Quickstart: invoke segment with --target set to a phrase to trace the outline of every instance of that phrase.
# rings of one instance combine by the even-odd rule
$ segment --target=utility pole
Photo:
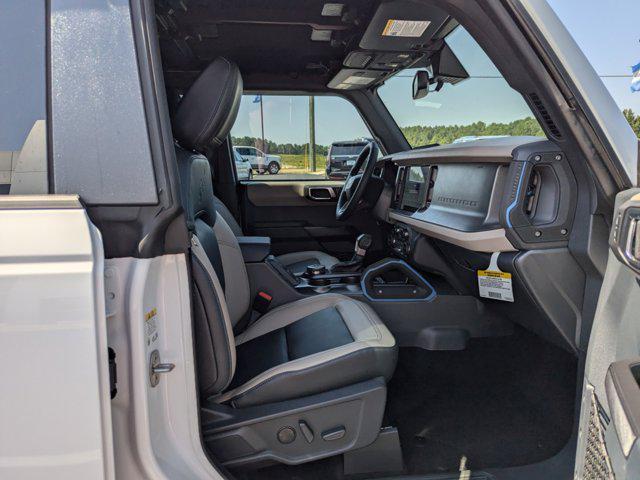
[[[263,97],[264,96],[260,95],[260,107],[261,129],[261,137],[262,141],[261,148],[262,151],[268,154],[265,143],[264,130],[264,126],[263,105]]]
[[[309,113],[310,153],[310,161],[311,171],[314,172],[316,171],[315,133],[315,115],[314,96],[309,95]]]

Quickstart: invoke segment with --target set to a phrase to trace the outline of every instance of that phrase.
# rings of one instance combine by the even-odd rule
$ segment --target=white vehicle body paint
[[[202,450],[199,428],[198,402],[195,378],[193,342],[187,269],[184,255],[168,255],[151,259],[121,258],[106,260],[105,272],[109,345],[116,351],[118,370],[118,392],[112,403],[115,453],[117,478],[190,479],[222,479]],[[175,364],[175,368],[169,373],[159,375],[159,383],[153,388],[150,382],[150,355],[156,349],[162,362]]]
[[[3,391],[0,397],[0,479],[62,478],[72,480],[114,478],[113,447],[103,280],[104,257],[100,233],[91,223],[76,196],[8,196],[0,197],[0,338],[0,375]]]

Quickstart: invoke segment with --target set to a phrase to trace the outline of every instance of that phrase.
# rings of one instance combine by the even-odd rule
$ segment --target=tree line
[[[499,135],[520,136],[524,135],[543,136],[544,134],[538,122],[532,116],[507,123],[487,123],[480,121],[466,125],[410,126],[401,128],[404,135],[412,147],[423,145],[452,143],[456,139],[468,136],[494,136]],[[246,136],[242,137],[232,137],[233,145],[242,145],[253,146],[268,153],[291,154],[301,155],[309,153],[309,144],[276,143],[265,138],[265,146],[260,138]],[[640,115],[635,114],[631,109],[626,109],[622,112],[639,139],[640,137]],[[328,146],[316,144],[316,155],[326,155],[328,151]]]
[[[624,115],[627,120],[638,137],[640,139],[640,115],[636,115],[631,109],[624,109],[623,112]]]
[[[265,145],[262,145],[262,138],[244,136],[242,137],[232,137],[232,144],[236,146],[252,146],[261,150],[266,153],[279,154],[290,154],[301,155],[309,153],[309,144],[277,143],[265,138]],[[328,146],[316,144],[315,149],[317,155],[327,155],[328,151]]]

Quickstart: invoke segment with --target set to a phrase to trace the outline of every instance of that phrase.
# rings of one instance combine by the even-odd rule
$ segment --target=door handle
[[[333,187],[325,186],[308,186],[307,189],[307,195],[311,200],[318,201],[330,201],[335,199],[337,195]]]
[[[610,415],[624,455],[628,457],[637,438],[640,433],[640,386],[636,378],[640,378],[640,358],[615,362],[610,365],[605,380],[605,390],[610,411]]]

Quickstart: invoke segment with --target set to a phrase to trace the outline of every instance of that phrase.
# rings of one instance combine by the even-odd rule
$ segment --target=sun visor
[[[327,85],[329,88],[341,90],[353,90],[365,88],[378,81],[386,72],[384,71],[364,70],[352,69],[341,69]]]
[[[435,7],[427,5],[421,5],[411,1],[402,0],[382,3],[378,8],[367,28],[360,42],[360,48],[365,50],[388,51],[408,51],[423,48],[438,32],[448,19],[448,15],[443,11]]]

